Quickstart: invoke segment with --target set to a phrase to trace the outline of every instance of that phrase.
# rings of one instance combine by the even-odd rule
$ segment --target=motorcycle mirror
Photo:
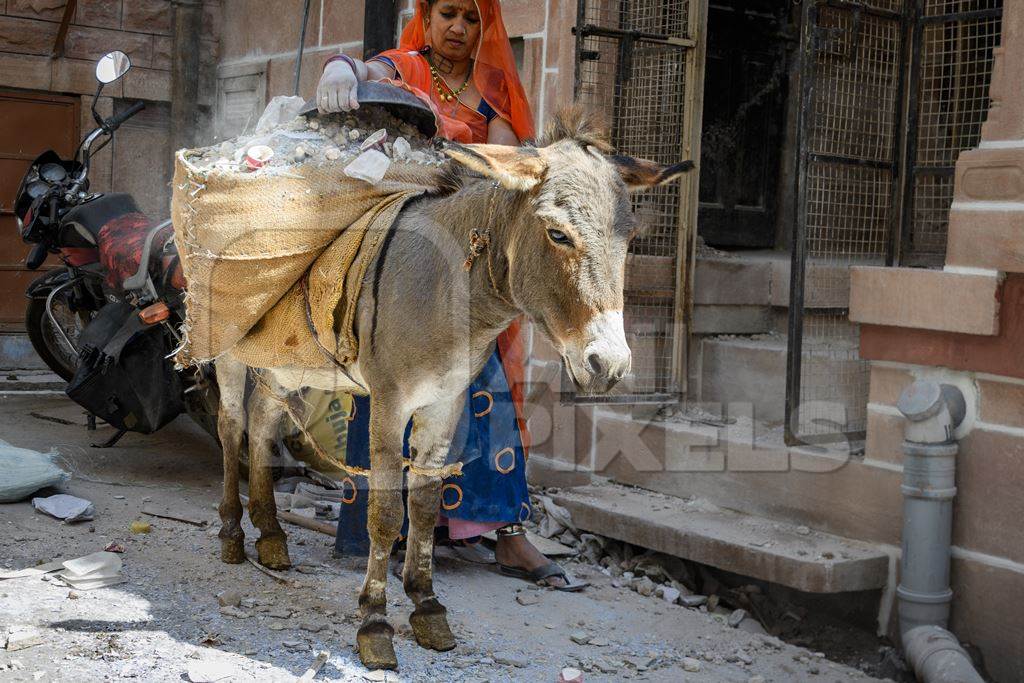
[[[96,77],[99,82],[103,84],[108,84],[117,80],[126,74],[131,69],[131,61],[127,54],[121,51],[114,51],[103,56],[98,62],[96,68]]]

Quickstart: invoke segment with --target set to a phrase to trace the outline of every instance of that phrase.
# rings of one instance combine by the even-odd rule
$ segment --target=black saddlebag
[[[115,303],[104,306],[83,332],[79,340],[80,366],[65,392],[72,400],[119,430],[149,434],[158,430],[184,411],[183,388],[180,377],[173,367],[173,361],[165,357],[173,351],[162,325],[147,326],[140,320],[134,307],[124,303]]]

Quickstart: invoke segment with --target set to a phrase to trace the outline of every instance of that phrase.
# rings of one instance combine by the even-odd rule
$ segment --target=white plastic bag
[[[294,119],[305,106],[305,99],[295,96],[277,96],[270,101],[255,127],[255,133],[260,134],[269,132],[278,126]]]
[[[66,482],[70,475],[53,462],[56,452],[42,453],[30,449],[18,448],[0,440],[0,503],[9,503],[21,501],[42,488],[53,486]]]

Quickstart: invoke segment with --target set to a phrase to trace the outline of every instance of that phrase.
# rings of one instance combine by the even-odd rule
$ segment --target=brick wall
[[[67,34],[64,56],[58,60],[50,58],[66,3],[61,0],[0,0],[0,87],[82,96],[82,135],[94,127],[89,107],[96,85],[94,74],[95,61],[108,51],[119,49],[129,54],[134,68],[120,81],[107,87],[97,109],[107,117],[126,101],[146,100],[150,110],[126,125],[108,148],[94,158],[93,189],[100,191],[132,192],[144,210],[154,219],[169,216],[170,149],[168,140],[171,75],[173,9],[170,0],[80,0]],[[216,63],[220,25],[220,0],[207,0],[204,9],[202,56],[205,69],[202,104],[212,104],[212,67]]]

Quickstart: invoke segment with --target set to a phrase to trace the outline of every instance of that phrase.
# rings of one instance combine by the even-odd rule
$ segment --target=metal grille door
[[[612,131],[612,143],[620,152],[668,164],[695,157],[694,131],[698,128],[699,112],[692,111],[703,76],[697,72],[695,28],[699,21],[690,0],[579,0],[576,32],[576,100],[601,115]],[[624,315],[627,335],[633,354],[633,373],[608,400],[620,402],[677,401],[683,389],[685,373],[685,296],[695,215],[696,172],[683,180],[639,196],[633,205],[647,233],[632,244],[627,265]]]
[[[961,152],[978,145],[981,135],[981,128],[990,107],[989,89],[993,64],[993,51],[1000,41],[1003,0],[924,0],[916,6],[910,89],[908,152],[900,262],[904,265],[942,266],[945,257],[950,206],[953,198],[955,162]]]
[[[786,413],[786,436],[789,443],[838,440],[843,434],[857,439],[865,432],[868,379],[867,365],[858,358],[858,329],[848,321],[848,267],[855,264],[884,264],[891,255],[891,236],[898,234],[898,199],[904,69],[904,38],[907,21],[902,0],[875,0],[857,3],[806,1],[801,55],[802,87],[798,211],[792,261]]]

